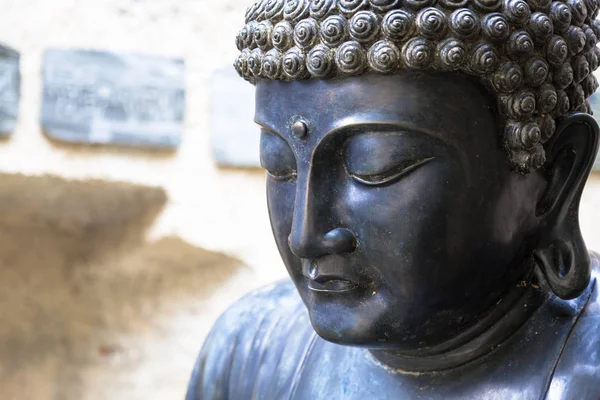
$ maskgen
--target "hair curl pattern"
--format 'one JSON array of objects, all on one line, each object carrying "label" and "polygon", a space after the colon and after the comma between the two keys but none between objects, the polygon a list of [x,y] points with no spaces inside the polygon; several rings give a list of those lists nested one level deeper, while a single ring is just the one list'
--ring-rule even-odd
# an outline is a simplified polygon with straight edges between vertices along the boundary
[{"label": "hair curl pattern", "polygon": [[258,78],[275,80],[324,79],[339,76],[350,76],[368,72],[385,73],[409,69],[424,70],[459,71],[477,77],[496,94],[505,120],[504,142],[513,166],[520,172],[528,172],[540,168],[545,162],[544,145],[556,131],[556,119],[577,112],[592,112],[586,99],[599,87],[592,72],[599,67],[600,49],[596,46],[600,35],[600,21],[594,20],[600,8],[600,0],[267,0],[253,2],[246,12],[246,23],[236,37],[236,44],[241,53],[233,65],[241,76],[254,84]]}]

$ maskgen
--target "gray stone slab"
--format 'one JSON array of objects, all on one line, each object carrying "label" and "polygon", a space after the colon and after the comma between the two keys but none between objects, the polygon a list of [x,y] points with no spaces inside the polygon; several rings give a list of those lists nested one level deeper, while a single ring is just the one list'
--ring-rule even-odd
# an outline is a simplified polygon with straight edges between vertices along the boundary
[{"label": "gray stone slab", "polygon": [[185,110],[185,68],[183,60],[154,56],[87,50],[66,50],[52,49],[45,52],[43,70],[43,96],[41,114],[41,123],[46,134],[54,139],[67,142],[173,149],[180,144]]},{"label": "gray stone slab", "polygon": [[253,123],[255,103],[255,90],[254,86],[240,78],[231,66],[215,71],[211,77],[210,98],[210,124],[213,155],[217,164],[221,166],[246,167],[260,167],[259,155],[260,132],[257,125]]},{"label": "gray stone slab", "polygon": [[20,94],[20,83],[21,79],[20,72],[20,54],[15,50],[6,46],[0,45],[0,136],[9,136],[15,129],[18,117]]},{"label": "gray stone slab", "polygon": [[[598,122],[599,124],[600,122],[600,93],[596,92],[589,99],[589,101],[592,107],[593,115]],[[597,171],[600,171],[600,153],[593,168],[593,169]],[[600,77],[597,76],[597,78],[600,78]]]}]

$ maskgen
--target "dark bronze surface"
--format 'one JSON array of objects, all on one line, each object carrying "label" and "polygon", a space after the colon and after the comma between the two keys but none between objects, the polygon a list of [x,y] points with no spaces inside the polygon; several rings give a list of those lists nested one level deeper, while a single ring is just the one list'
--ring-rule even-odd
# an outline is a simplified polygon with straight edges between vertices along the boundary
[{"label": "dark bronze surface", "polygon": [[300,82],[258,81],[256,121],[261,127],[261,162],[267,173],[268,208],[276,242],[299,296],[285,283],[245,297],[220,319],[207,340],[190,383],[188,399],[306,399],[466,399],[600,399],[600,305],[595,281],[600,267],[595,256],[591,259],[579,231],[578,203],[598,147],[599,127],[589,114],[574,114],[562,121],[547,148],[548,160],[545,168],[523,175],[511,170],[501,143],[501,119],[493,98],[483,86],[459,73],[403,72],[388,76],[371,74],[351,78]]},{"label": "dark bronze surface", "polygon": [[495,94],[506,119],[503,125],[507,154],[513,167],[523,172],[535,171],[544,165],[546,157],[544,145],[553,136],[558,120],[577,112],[590,112],[589,97],[599,86],[593,73],[599,66],[600,49],[596,46],[600,35],[600,21],[596,20],[600,4],[598,0],[275,0],[255,0],[247,10],[245,24],[236,37],[236,44],[240,52],[234,64],[239,75],[251,83],[261,80],[286,80],[331,79],[371,73],[387,74],[405,70],[422,71],[458,71],[469,75],[484,83]]},{"label": "dark bronze surface", "polygon": [[596,282],[600,269],[598,258],[588,252],[579,231],[578,213],[580,197],[598,148],[599,130],[584,100],[598,88],[592,71],[598,67],[598,0],[424,0],[259,0],[248,8],[245,25],[236,39],[240,54],[234,65],[242,77],[257,85],[256,121],[261,127],[261,163],[267,171],[268,204],[275,240],[292,280],[251,294],[232,306],[218,321],[203,347],[189,386],[188,400],[203,399],[600,399],[600,304]]}]

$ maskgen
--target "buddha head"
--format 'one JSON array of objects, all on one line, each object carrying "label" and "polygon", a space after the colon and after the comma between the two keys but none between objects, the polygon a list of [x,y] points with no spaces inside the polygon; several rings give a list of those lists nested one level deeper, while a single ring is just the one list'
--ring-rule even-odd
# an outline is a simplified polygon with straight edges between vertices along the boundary
[{"label": "buddha head", "polygon": [[568,299],[578,297],[590,282],[590,260],[578,226],[578,203],[598,147],[598,127],[586,100],[599,86],[591,72],[598,67],[600,53],[596,45],[600,24],[594,20],[600,4],[595,0],[263,0],[248,7],[246,23],[236,38],[240,54],[234,65],[240,75],[256,86],[256,122],[261,126],[261,164],[267,171],[267,198],[272,227],[281,256],[308,310],[313,327],[322,338],[335,343],[410,353],[451,340],[483,317],[511,291],[539,276],[548,295]]}]

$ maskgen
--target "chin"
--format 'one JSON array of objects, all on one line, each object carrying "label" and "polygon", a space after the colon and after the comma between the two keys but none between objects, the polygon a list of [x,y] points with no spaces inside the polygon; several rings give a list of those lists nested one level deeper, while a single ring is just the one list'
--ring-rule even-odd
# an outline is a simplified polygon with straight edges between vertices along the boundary
[{"label": "chin", "polygon": [[376,319],[372,318],[378,313],[365,313],[357,311],[356,307],[342,305],[335,303],[312,302],[307,304],[311,323],[316,333],[325,340],[335,344],[359,347],[376,350],[413,350],[419,344],[405,338],[391,336],[385,332],[405,332],[401,326],[393,329],[384,322],[385,318]]},{"label": "chin", "polygon": [[356,330],[349,327],[339,327],[326,323],[312,322],[311,318],[312,326],[317,334],[323,339],[329,342],[339,345],[365,348],[371,350],[387,350],[406,351],[417,350],[419,347],[412,343],[394,340],[395,341],[378,339],[378,335],[373,330]]},{"label": "chin", "polygon": [[332,324],[325,321],[314,320],[311,313],[311,323],[316,333],[323,339],[334,344],[350,346],[370,348],[373,344],[369,337],[370,335],[366,332],[359,332],[348,327],[340,326],[332,326]]}]

